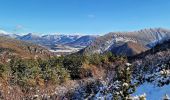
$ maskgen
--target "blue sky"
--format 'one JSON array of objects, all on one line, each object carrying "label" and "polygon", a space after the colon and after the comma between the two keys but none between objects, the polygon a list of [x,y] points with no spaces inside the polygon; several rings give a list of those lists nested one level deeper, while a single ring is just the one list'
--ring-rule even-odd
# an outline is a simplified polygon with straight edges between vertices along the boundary
[{"label": "blue sky", "polygon": [[131,31],[146,28],[153,28],[157,27],[170,28],[170,0],[0,0],[0,29],[3,30],[15,33],[25,33],[32,32],[40,34],[49,34],[56,33],[71,34],[75,33],[92,34],[104,34],[113,31]]}]

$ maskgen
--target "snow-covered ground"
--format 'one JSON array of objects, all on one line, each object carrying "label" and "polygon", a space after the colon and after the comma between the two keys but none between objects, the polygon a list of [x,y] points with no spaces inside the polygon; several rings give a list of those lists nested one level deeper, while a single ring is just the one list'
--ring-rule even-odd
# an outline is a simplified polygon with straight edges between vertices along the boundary
[{"label": "snow-covered ground", "polygon": [[[147,100],[164,100],[162,99],[166,96],[164,95],[168,95],[170,98],[170,85],[165,85],[162,87],[154,86],[153,84],[149,83],[145,83],[140,86],[136,88],[136,92],[132,94],[132,99],[135,100],[139,100],[139,96],[145,95],[146,99]],[[107,99],[108,100],[112,100],[112,94],[110,93],[104,95],[100,92],[104,89],[100,89],[100,91],[94,96],[96,97],[92,99],[99,100],[103,100]]]},{"label": "snow-covered ground", "polygon": [[82,49],[83,48],[79,48],[66,46],[62,48],[58,48],[55,50],[50,49],[49,51],[57,53],[73,53],[78,51]]},{"label": "snow-covered ground", "polygon": [[165,85],[162,87],[154,86],[153,84],[149,83],[145,83],[140,86],[136,88],[136,91],[133,95],[133,96],[140,95],[145,93],[146,95],[147,100],[162,100],[166,93],[167,94],[170,96],[170,85]]}]

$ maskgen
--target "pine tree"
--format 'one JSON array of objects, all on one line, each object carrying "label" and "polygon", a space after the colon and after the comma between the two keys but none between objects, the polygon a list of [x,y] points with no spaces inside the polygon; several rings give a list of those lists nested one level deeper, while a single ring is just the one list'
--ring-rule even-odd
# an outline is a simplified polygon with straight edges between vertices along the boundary
[{"label": "pine tree", "polygon": [[116,94],[118,91],[118,94],[116,95],[114,94],[117,99],[117,96],[121,98],[122,100],[126,100],[131,96],[129,95],[135,92],[135,90],[136,84],[134,83],[132,83],[132,72],[130,66],[126,66],[128,65],[124,66],[118,66],[117,70],[116,70],[117,72],[116,77],[119,82],[119,87],[116,91]]}]

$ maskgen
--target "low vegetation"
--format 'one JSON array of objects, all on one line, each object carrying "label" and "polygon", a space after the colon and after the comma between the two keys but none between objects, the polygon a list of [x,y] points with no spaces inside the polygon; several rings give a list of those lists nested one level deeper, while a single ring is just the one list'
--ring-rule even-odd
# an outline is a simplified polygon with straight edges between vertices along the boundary
[{"label": "low vegetation", "polygon": [[93,68],[101,67],[106,64],[116,61],[116,59],[122,60],[125,58],[112,55],[112,53],[107,53],[102,55],[96,54],[89,56],[83,55],[76,55],[76,54],[63,57],[64,56],[58,57],[53,57],[45,60],[43,59],[23,59],[19,57],[15,56],[12,56],[9,60],[9,62],[0,64],[0,77],[7,85],[12,86],[19,86],[23,93],[28,93],[32,88],[41,87],[47,87],[51,85],[56,86],[54,85],[59,85],[70,80],[77,80],[86,78],[91,77],[93,77],[95,69]]}]

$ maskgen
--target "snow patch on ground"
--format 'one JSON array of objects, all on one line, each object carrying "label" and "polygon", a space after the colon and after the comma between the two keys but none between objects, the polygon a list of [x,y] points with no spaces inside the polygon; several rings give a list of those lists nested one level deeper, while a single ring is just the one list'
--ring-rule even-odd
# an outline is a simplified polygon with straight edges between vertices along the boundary
[{"label": "snow patch on ground", "polygon": [[133,95],[133,96],[140,95],[144,93],[146,93],[146,96],[147,100],[162,100],[162,98],[166,95],[164,94],[168,94],[170,97],[170,85],[166,85],[162,87],[154,86],[153,84],[149,83],[145,83],[141,85],[142,86],[137,87],[136,91]]}]

